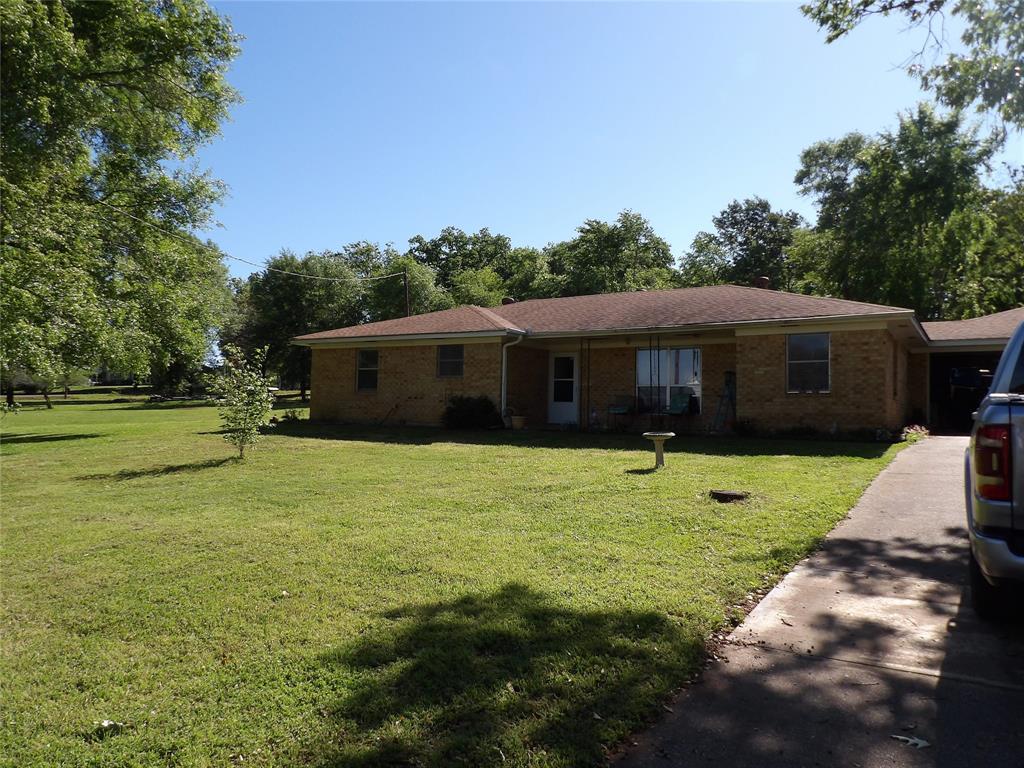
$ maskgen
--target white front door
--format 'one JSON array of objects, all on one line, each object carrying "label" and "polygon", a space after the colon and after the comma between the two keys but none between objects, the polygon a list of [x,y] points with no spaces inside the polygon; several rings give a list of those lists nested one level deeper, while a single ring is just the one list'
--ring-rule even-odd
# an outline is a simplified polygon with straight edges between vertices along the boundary
[{"label": "white front door", "polygon": [[550,357],[549,376],[549,422],[553,424],[577,424],[579,420],[579,381],[578,358],[576,353],[552,353]]}]

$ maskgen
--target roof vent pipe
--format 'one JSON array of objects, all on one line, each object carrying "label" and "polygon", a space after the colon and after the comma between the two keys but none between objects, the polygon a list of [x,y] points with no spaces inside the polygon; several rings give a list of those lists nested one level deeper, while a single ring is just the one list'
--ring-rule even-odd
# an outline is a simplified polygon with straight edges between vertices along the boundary
[{"label": "roof vent pipe", "polygon": [[753,286],[760,289],[770,289],[770,277],[762,275],[757,277],[753,281]]}]

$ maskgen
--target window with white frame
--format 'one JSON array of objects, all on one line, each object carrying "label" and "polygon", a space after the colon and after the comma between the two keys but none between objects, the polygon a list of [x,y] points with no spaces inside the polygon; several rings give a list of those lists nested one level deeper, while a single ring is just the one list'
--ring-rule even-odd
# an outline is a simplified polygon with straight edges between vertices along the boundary
[{"label": "window with white frame", "polygon": [[830,391],[830,334],[826,333],[804,333],[787,335],[787,393],[826,393]]},{"label": "window with white frame", "polygon": [[358,350],[357,355],[357,389],[360,391],[375,391],[378,386],[379,358],[379,350]]},{"label": "window with white frame", "polygon": [[699,413],[701,393],[701,357],[699,348],[642,349],[637,349],[636,380],[637,408],[639,412],[660,412]]},{"label": "window with white frame", "polygon": [[437,376],[444,378],[455,378],[463,376],[464,368],[464,345],[439,345],[437,348]]}]

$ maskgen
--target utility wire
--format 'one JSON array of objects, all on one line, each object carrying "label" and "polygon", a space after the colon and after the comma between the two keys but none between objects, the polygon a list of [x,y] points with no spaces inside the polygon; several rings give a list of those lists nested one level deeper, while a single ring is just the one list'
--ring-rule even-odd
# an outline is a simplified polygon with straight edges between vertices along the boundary
[{"label": "utility wire", "polygon": [[116,206],[110,204],[102,200],[94,201],[129,218],[146,225],[166,235],[186,243],[194,247],[199,247],[220,256],[226,257],[254,267],[268,271],[298,277],[333,282],[339,282],[348,283],[352,279],[360,281],[371,281],[406,275],[404,271],[369,277],[340,278],[314,275],[279,269],[244,259],[224,252],[218,248],[214,248],[203,243],[162,227]]}]

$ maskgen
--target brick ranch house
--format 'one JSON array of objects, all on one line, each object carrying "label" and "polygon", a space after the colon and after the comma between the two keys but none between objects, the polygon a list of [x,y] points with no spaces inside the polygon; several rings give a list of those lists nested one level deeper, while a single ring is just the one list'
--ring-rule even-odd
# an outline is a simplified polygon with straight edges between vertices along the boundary
[{"label": "brick ranch house", "polygon": [[[354,423],[436,425],[453,395],[488,396],[503,414],[523,417],[527,426],[568,425],[586,429],[645,427],[655,421],[679,431],[719,431],[740,422],[762,431],[801,429],[835,432],[901,428],[904,424],[929,422],[945,385],[933,380],[938,368],[947,373],[961,359],[993,365],[1015,325],[1024,319],[1024,308],[973,320],[921,324],[909,309],[724,284],[710,287],[620,293],[510,302],[491,309],[470,306],[309,334],[293,340],[312,349],[311,419]],[[945,357],[937,368],[932,353]]]}]

